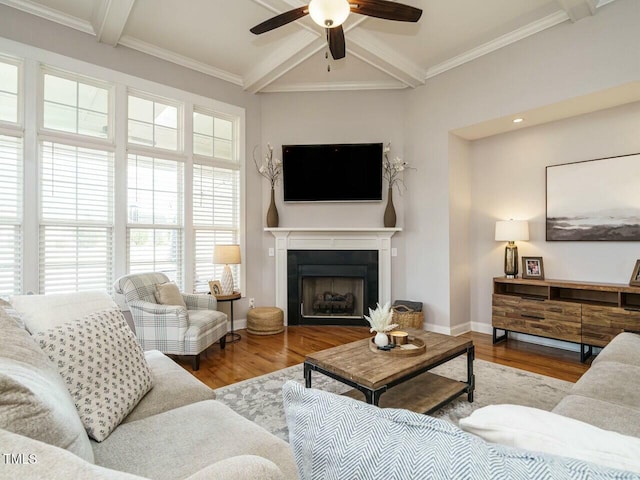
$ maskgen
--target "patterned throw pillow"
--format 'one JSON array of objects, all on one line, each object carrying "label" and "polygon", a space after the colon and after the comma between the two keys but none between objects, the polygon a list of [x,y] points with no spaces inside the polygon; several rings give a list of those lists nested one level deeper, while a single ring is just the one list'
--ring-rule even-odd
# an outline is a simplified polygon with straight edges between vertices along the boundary
[{"label": "patterned throw pillow", "polygon": [[40,346],[57,367],[74,401],[80,417],[89,436],[100,442],[106,438],[133,409],[152,386],[151,373],[141,348],[119,309],[111,309],[88,315],[84,318],[72,321],[35,335]]},{"label": "patterned throw pillow", "polygon": [[482,480],[593,479],[640,479],[637,474],[602,467],[579,460],[540,454],[518,449],[491,444],[464,432],[446,421],[400,409],[383,409],[349,398],[313,389],[306,389],[296,382],[290,381],[283,386],[284,404],[291,444],[301,480],[321,479],[360,480],[391,478],[443,480],[448,479]]}]

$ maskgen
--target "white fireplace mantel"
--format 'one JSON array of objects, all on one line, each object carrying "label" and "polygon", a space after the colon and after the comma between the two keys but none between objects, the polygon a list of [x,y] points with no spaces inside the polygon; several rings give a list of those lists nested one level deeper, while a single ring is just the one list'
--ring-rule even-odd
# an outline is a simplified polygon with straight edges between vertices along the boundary
[{"label": "white fireplace mantel", "polygon": [[265,231],[272,233],[275,238],[275,260],[276,280],[275,284],[276,306],[284,310],[285,323],[288,319],[287,308],[287,250],[378,250],[378,262],[379,288],[378,296],[381,304],[391,300],[391,238],[396,232],[401,232],[403,228],[382,228],[348,227],[327,228],[323,227],[296,227],[288,228],[281,227],[277,228],[265,228]]}]

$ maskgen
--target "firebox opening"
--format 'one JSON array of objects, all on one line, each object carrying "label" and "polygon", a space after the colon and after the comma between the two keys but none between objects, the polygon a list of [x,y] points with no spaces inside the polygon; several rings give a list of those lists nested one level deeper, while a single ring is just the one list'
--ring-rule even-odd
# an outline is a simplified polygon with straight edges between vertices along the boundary
[{"label": "firebox opening", "polygon": [[302,277],[302,293],[301,314],[303,318],[323,318],[328,316],[349,319],[361,319],[363,315],[364,291],[364,278],[336,277]]}]

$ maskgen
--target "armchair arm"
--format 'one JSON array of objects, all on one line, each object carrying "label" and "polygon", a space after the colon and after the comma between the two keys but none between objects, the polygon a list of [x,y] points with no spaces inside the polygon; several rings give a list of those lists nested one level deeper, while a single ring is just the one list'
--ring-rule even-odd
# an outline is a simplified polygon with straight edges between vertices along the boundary
[{"label": "armchair arm", "polygon": [[213,310],[217,310],[217,300],[214,295],[202,294],[184,294],[183,292],[182,296],[188,309],[197,310],[204,309]]},{"label": "armchair arm", "polygon": [[136,324],[136,328],[152,321],[156,325],[163,325],[168,328],[169,327],[186,330],[188,327],[188,320],[187,311],[184,307],[175,305],[164,305],[138,300],[128,302],[129,309]]}]

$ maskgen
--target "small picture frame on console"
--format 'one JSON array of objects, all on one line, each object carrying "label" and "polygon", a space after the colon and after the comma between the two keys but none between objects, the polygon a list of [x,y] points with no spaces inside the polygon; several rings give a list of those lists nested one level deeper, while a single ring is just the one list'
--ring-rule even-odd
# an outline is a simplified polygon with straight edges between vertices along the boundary
[{"label": "small picture frame on console", "polygon": [[544,280],[543,257],[522,257],[522,279],[533,279]]},{"label": "small picture frame on console", "polygon": [[640,286],[640,260],[639,258],[636,262],[631,278],[629,284],[631,286]]},{"label": "small picture frame on console", "polygon": [[209,285],[211,294],[217,296],[221,295],[222,293],[222,289],[221,282],[217,280],[213,280],[215,281],[209,281]]}]

